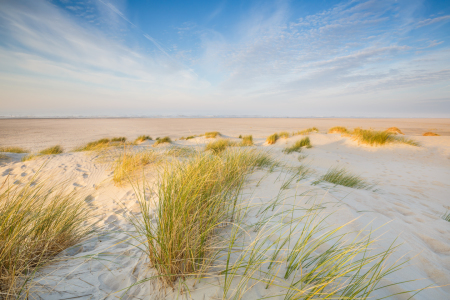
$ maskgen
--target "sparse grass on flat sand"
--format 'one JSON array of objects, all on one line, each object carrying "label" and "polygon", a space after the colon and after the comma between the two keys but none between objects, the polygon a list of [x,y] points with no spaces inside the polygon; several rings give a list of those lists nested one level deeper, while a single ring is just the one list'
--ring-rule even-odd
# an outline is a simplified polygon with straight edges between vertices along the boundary
[{"label": "sparse grass on flat sand", "polygon": [[252,146],[253,144],[253,139],[252,135],[246,135],[248,136],[243,136],[242,139],[241,144],[244,146]]},{"label": "sparse grass on flat sand", "polygon": [[309,137],[306,137],[298,141],[293,145],[290,147],[285,148],[283,151],[288,154],[294,152],[301,152],[301,148],[303,147],[310,148],[312,147]]},{"label": "sparse grass on flat sand", "polygon": [[0,147],[0,152],[19,153],[29,153],[29,150],[23,149],[25,148],[10,146],[12,147]]},{"label": "sparse grass on flat sand", "polygon": [[142,135],[137,138],[136,139],[134,142],[135,143],[141,143],[147,140],[152,140],[152,138],[150,136],[146,135]]},{"label": "sparse grass on flat sand", "polygon": [[82,226],[89,217],[89,211],[85,205],[84,199],[77,191],[65,192],[66,187],[60,184],[48,186],[43,182],[34,183],[35,177],[29,182],[22,186],[15,185],[10,187],[3,188],[0,194],[0,291],[3,299],[27,299],[23,288],[28,278],[34,275],[34,270],[44,265],[52,258],[63,250],[74,245],[87,235],[89,228]]},{"label": "sparse grass on flat sand", "polygon": [[299,135],[307,135],[314,132],[314,133],[318,133],[319,131],[320,130],[316,127],[310,127],[312,128],[307,128],[307,129],[295,132],[293,132],[292,136]]},{"label": "sparse grass on flat sand", "polygon": [[422,135],[425,136],[441,136],[439,134],[432,132],[426,132]]},{"label": "sparse grass on flat sand", "polygon": [[389,128],[385,131],[393,134],[402,134],[402,135],[404,134],[399,128],[395,127],[391,127]]},{"label": "sparse grass on flat sand", "polygon": [[378,146],[385,145],[391,143],[401,143],[408,144],[414,146],[420,146],[419,143],[411,139],[403,137],[397,137],[392,135],[392,133],[385,131],[381,131],[365,130],[360,128],[356,128],[352,133],[352,138],[360,143],[366,144],[372,146]]},{"label": "sparse grass on flat sand", "polygon": [[221,136],[220,132],[215,131],[213,132],[207,132],[204,134],[205,138],[215,138],[219,136]]},{"label": "sparse grass on flat sand", "polygon": [[157,138],[156,141],[153,146],[154,147],[161,144],[168,143],[172,143],[172,139],[171,141],[170,137],[167,136],[163,138]]},{"label": "sparse grass on flat sand", "polygon": [[173,287],[177,279],[196,274],[201,275],[212,262],[215,257],[217,238],[217,229],[225,222],[232,222],[236,209],[237,200],[244,181],[247,176],[254,168],[266,165],[271,159],[267,154],[256,151],[249,151],[238,150],[224,152],[219,156],[203,152],[183,161],[175,161],[170,165],[165,165],[160,172],[158,186],[156,194],[158,198],[156,212],[157,218],[150,217],[152,203],[146,200],[147,196],[143,187],[138,194],[141,207],[142,217],[131,219],[143,239],[142,243],[146,248],[146,252],[152,265],[156,268],[160,280],[167,286]]},{"label": "sparse grass on flat sand", "polygon": [[116,160],[114,164],[113,181],[117,184],[122,184],[124,180],[128,179],[132,180],[137,171],[138,171],[148,164],[160,162],[161,160],[161,155],[153,151],[148,151],[134,152],[130,150],[125,149],[123,153]]},{"label": "sparse grass on flat sand", "polygon": [[328,133],[330,134],[337,133],[346,134],[350,133],[346,127],[338,126],[334,127],[333,127],[329,129]]},{"label": "sparse grass on flat sand", "polygon": [[326,174],[324,175],[317,181],[314,183],[317,183],[321,181],[325,181],[336,185],[340,185],[352,188],[361,189],[365,189],[371,186],[363,180],[360,176],[352,174],[344,168],[339,168],[335,167],[328,170]]},{"label": "sparse grass on flat sand", "polygon": [[275,133],[271,135],[266,139],[266,141],[269,145],[274,144],[275,144],[278,139],[279,139],[279,135],[276,133]]}]

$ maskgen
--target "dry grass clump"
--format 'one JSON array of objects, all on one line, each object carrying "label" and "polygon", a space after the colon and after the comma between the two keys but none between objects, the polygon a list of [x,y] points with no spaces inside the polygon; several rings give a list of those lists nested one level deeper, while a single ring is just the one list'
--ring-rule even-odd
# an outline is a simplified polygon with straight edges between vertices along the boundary
[{"label": "dry grass clump", "polygon": [[106,138],[100,139],[96,141],[90,142],[84,146],[83,147],[79,147],[74,150],[75,152],[86,151],[99,151],[112,146],[116,146],[121,145],[125,143],[126,139],[125,137],[117,137],[110,139]]},{"label": "dry grass clump", "polygon": [[328,131],[329,134],[338,133],[344,134],[348,134],[349,132],[347,128],[345,127],[340,126],[337,126],[330,128]]},{"label": "dry grass clump", "polygon": [[161,161],[161,156],[157,153],[153,151],[148,151],[134,152],[125,150],[122,155],[119,156],[114,163],[113,180],[115,183],[120,185],[126,179],[132,179],[138,170],[149,164],[154,163]]},{"label": "dry grass clump", "polygon": [[64,150],[63,149],[60,145],[55,145],[57,146],[50,147],[43,150],[38,153],[30,154],[23,157],[22,157],[21,161],[25,162],[41,156],[48,155],[55,155],[63,153]]},{"label": "dry grass clump", "polygon": [[65,192],[65,186],[60,184],[49,186],[43,182],[35,183],[36,177],[29,182],[22,186],[15,185],[11,187],[2,188],[0,195],[0,291],[2,299],[26,298],[23,291],[28,278],[32,277],[37,269],[42,266],[63,250],[74,245],[87,235],[89,228],[82,225],[89,217],[89,213],[81,196],[77,191]]},{"label": "dry grass clump", "polygon": [[344,168],[339,168],[335,167],[328,170],[326,174],[324,175],[317,181],[313,184],[316,184],[322,181],[325,181],[336,185],[340,185],[352,188],[361,189],[365,189],[370,188],[370,185],[364,181],[361,177],[357,175],[353,175],[348,171]]},{"label": "dry grass clump", "polygon": [[205,138],[216,138],[217,136],[221,136],[220,132],[215,131],[213,132],[207,132],[204,134]]},{"label": "dry grass clump", "polygon": [[309,137],[306,137],[298,141],[293,145],[290,147],[288,147],[286,148],[282,151],[288,154],[292,153],[293,152],[301,152],[301,148],[303,147],[310,148],[312,147]]},{"label": "dry grass clump", "polygon": [[[182,161],[174,160],[172,165],[165,165],[160,172],[157,188],[155,204],[148,200],[149,196],[144,186],[136,193],[140,202],[142,217],[137,217],[130,219],[140,234],[139,241],[143,245],[152,265],[156,270],[161,281],[166,286],[173,287],[177,279],[195,275],[201,275],[214,260],[217,253],[217,230],[223,224],[233,220],[236,210],[236,204],[243,184],[248,174],[252,172],[254,168],[264,166],[270,159],[267,154],[256,151],[238,151],[225,151],[222,155],[210,155],[204,152]],[[155,216],[153,216],[151,206],[156,205]]]},{"label": "dry grass clump", "polygon": [[0,152],[18,153],[29,153],[29,150],[23,149],[25,148],[11,146],[9,147],[0,147]]},{"label": "dry grass clump", "polygon": [[55,155],[63,153],[63,148],[59,145],[55,145],[57,146],[50,147],[43,150],[38,153],[41,155]]},{"label": "dry grass clump", "polygon": [[292,136],[299,135],[307,135],[314,132],[317,133],[319,132],[319,129],[316,127],[310,127],[312,128],[307,128],[307,129],[295,132],[293,132]]},{"label": "dry grass clump", "polygon": [[359,128],[355,128],[352,134],[353,139],[358,141],[360,143],[367,144],[373,146],[379,146],[384,145],[390,143],[401,143],[408,144],[414,146],[420,146],[419,143],[411,139],[403,137],[397,137],[392,135],[392,133],[385,131],[380,131],[366,130]]},{"label": "dry grass clump", "polygon": [[219,154],[224,151],[227,147],[231,146],[235,146],[238,144],[234,142],[229,140],[230,139],[220,139],[213,142],[208,143],[205,147],[205,151],[211,151],[215,154]]},{"label": "dry grass clump", "polygon": [[275,133],[271,135],[266,139],[266,141],[269,145],[274,144],[275,144],[278,139],[279,139],[279,135],[276,133]]},{"label": "dry grass clump", "polygon": [[279,138],[289,138],[290,134],[286,131],[281,131],[283,132],[278,133]]},{"label": "dry grass clump", "polygon": [[252,135],[246,135],[248,136],[243,136],[242,138],[241,145],[246,146],[252,146],[253,144],[253,139]]},{"label": "dry grass clump", "polygon": [[146,135],[143,135],[139,136],[139,137],[135,139],[134,143],[141,143],[147,140],[152,140],[152,138],[150,136]]},{"label": "dry grass clump", "polygon": [[404,134],[399,128],[395,127],[391,127],[389,128],[385,131],[393,134],[402,134],[402,135]]},{"label": "dry grass clump", "polygon": [[128,139],[125,137],[115,137],[111,139],[111,142],[118,142],[123,143]]},{"label": "dry grass clump", "polygon": [[441,136],[439,134],[432,132],[426,132],[422,135],[425,136]]},{"label": "dry grass clump", "polygon": [[191,135],[193,136],[183,137],[179,138],[179,140],[186,140],[193,139],[197,137],[197,135]]},{"label": "dry grass clump", "polygon": [[153,146],[154,147],[160,144],[168,143],[172,143],[172,139],[171,141],[170,137],[167,136],[163,138],[159,138],[159,136],[156,140],[156,141]]}]

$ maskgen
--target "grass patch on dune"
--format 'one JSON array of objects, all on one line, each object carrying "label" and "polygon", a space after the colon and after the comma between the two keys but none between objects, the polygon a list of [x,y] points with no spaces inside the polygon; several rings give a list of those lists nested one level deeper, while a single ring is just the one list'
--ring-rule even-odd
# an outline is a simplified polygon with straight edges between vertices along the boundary
[{"label": "grass patch on dune", "polygon": [[134,143],[141,143],[146,141],[147,140],[152,140],[152,138],[150,136],[146,135],[143,135],[139,136],[139,137],[135,139]]},{"label": "grass patch on dune", "polygon": [[63,148],[59,145],[55,145],[57,146],[50,147],[43,150],[37,153],[30,154],[23,157],[22,157],[21,161],[23,161],[23,162],[31,160],[41,156],[50,155],[55,155],[60,154],[64,152]]},{"label": "grass patch on dune", "polygon": [[289,138],[290,134],[286,131],[283,131],[278,133],[279,138]]},{"label": "grass patch on dune", "polygon": [[172,143],[172,139],[171,141],[170,137],[167,136],[163,138],[157,138],[156,141],[153,146],[154,147],[161,144],[168,143]]},{"label": "grass patch on dune", "polygon": [[300,131],[295,132],[294,131],[292,135],[294,136],[297,135],[307,135],[311,133],[318,133],[319,131],[320,130],[316,127],[310,127],[312,128],[308,128]]},{"label": "grass patch on dune", "polygon": [[389,128],[385,131],[393,134],[402,134],[402,135],[404,134],[399,128],[395,127],[391,127]]},{"label": "grass patch on dune", "polygon": [[144,166],[161,161],[161,155],[153,151],[145,151],[137,152],[129,151],[125,150],[116,160],[114,163],[113,177],[113,181],[118,185],[122,184],[124,180],[133,178],[139,170],[141,170]]},{"label": "grass patch on dune", "polygon": [[213,142],[208,143],[205,147],[205,151],[210,151],[215,154],[219,154],[225,150],[227,148],[231,146],[237,146],[238,144],[228,139],[220,139]]},{"label": "grass patch on dune", "polygon": [[293,145],[290,147],[288,147],[286,148],[282,151],[288,154],[292,153],[293,152],[301,152],[301,148],[303,147],[310,148],[312,147],[309,137],[306,137],[298,141]]},{"label": "grass patch on dune", "polygon": [[328,131],[329,134],[338,133],[344,134],[348,134],[350,133],[346,127],[339,126],[335,126],[335,127],[330,128]]},{"label": "grass patch on dune", "polygon": [[197,135],[191,135],[193,136],[182,137],[178,139],[180,140],[188,140],[193,139],[197,137]]},{"label": "grass patch on dune", "polygon": [[77,191],[65,192],[66,188],[63,184],[49,186],[42,182],[35,183],[36,177],[23,186],[4,187],[0,193],[0,291],[3,299],[26,298],[24,290],[27,280],[34,276],[36,270],[48,262],[61,251],[77,243],[88,234],[89,228],[82,225],[89,217],[89,212],[85,206],[84,199]]},{"label": "grass patch on dune", "polygon": [[279,135],[276,133],[275,133],[271,135],[266,139],[266,142],[270,145],[275,144],[278,139],[279,139]]},{"label": "grass patch on dune", "polygon": [[204,134],[205,138],[215,138],[222,135],[221,134],[221,133],[217,131],[212,131],[214,132],[207,132]]},{"label": "grass patch on dune", "polygon": [[391,133],[386,131],[382,131],[366,130],[360,128],[356,128],[352,133],[352,138],[360,143],[365,144],[372,146],[380,146],[385,145],[391,143],[402,143],[414,146],[421,146],[418,142],[408,138],[402,137],[396,137]]},{"label": "grass patch on dune", "polygon": [[326,174],[321,177],[318,181],[314,182],[315,185],[323,181],[331,183],[335,185],[340,185],[352,188],[361,189],[367,189],[371,187],[364,179],[357,175],[352,174],[344,168],[339,168],[335,167],[328,170]]},{"label": "grass patch on dune", "polygon": [[133,218],[132,221],[140,235],[139,239],[152,265],[157,271],[159,280],[166,286],[173,287],[178,279],[184,279],[188,276],[201,275],[209,267],[216,257],[217,230],[224,223],[231,222],[234,218],[237,200],[246,177],[257,167],[264,166],[270,159],[267,154],[256,151],[239,151],[225,151],[220,155],[213,155],[203,152],[183,161],[175,161],[170,165],[164,166],[160,173],[157,188],[155,195],[157,199],[154,204],[156,205],[155,217],[150,216],[153,203],[148,200],[149,196],[144,187],[136,189],[142,212],[142,218]]},{"label": "grass patch on dune", "polygon": [[79,147],[74,150],[75,152],[88,151],[99,151],[114,146],[119,146],[124,144],[127,138],[123,137],[117,137],[110,139],[106,138],[100,139],[99,140],[87,143],[85,146]]},{"label": "grass patch on dune", "polygon": [[24,148],[12,146],[8,147],[0,147],[0,152],[18,153],[29,153],[29,150],[24,149]]},{"label": "grass patch on dune", "polygon": [[41,155],[55,155],[63,153],[64,150],[63,149],[60,145],[55,145],[57,146],[50,147],[43,150],[38,153]]},{"label": "grass patch on dune", "polygon": [[422,135],[425,136],[441,136],[439,134],[432,132],[426,132]]},{"label": "grass patch on dune", "polygon": [[252,135],[246,135],[248,136],[243,136],[242,138],[241,145],[246,146],[252,146],[253,144],[253,139]]}]

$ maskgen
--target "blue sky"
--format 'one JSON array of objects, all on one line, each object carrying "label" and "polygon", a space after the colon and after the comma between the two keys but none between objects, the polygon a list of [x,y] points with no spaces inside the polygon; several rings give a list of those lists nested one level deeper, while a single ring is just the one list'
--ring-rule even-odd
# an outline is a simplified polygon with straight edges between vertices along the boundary
[{"label": "blue sky", "polygon": [[68,116],[73,115],[95,116],[172,115],[246,115],[302,117],[353,116],[376,117],[450,117],[450,1],[399,0],[339,1],[215,1],[35,0],[0,0],[0,115]]}]

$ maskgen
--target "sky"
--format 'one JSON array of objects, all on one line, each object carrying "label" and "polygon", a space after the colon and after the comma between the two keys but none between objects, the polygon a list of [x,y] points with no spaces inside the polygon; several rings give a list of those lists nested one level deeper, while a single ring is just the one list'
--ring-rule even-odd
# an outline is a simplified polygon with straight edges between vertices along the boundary
[{"label": "sky", "polygon": [[0,0],[0,116],[250,116],[297,117],[450,117],[450,0],[381,0],[251,1],[212,0],[206,1],[128,0]]}]

